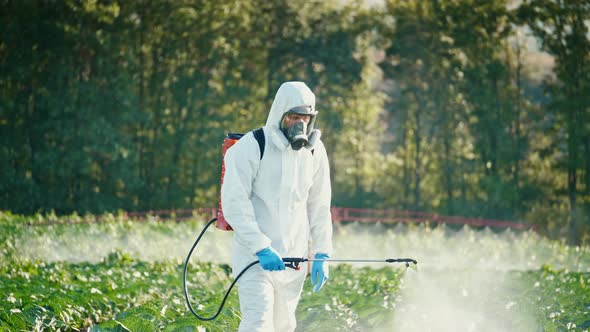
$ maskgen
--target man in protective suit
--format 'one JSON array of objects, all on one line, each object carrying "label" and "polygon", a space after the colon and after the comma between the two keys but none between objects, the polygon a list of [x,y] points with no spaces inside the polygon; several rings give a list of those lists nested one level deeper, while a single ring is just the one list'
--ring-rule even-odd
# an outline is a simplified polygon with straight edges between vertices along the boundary
[{"label": "man in protective suit", "polygon": [[[266,124],[263,128],[265,140],[264,152],[261,159],[261,150],[253,132],[248,133],[225,153],[225,173],[221,193],[225,218],[234,231],[233,250],[233,270],[236,275],[248,264],[256,260],[261,261],[245,273],[238,281],[239,300],[242,317],[239,330],[244,332],[263,331],[293,331],[296,326],[295,311],[299,300],[308,266],[303,265],[300,270],[286,269],[281,257],[308,257],[310,238],[312,255],[317,259],[327,259],[332,253],[331,190],[328,158],[318,130],[313,128],[317,112],[315,108],[315,94],[302,82],[285,82],[280,87],[272,104]],[[314,261],[311,270],[311,280],[316,293],[328,279],[327,262]]]}]

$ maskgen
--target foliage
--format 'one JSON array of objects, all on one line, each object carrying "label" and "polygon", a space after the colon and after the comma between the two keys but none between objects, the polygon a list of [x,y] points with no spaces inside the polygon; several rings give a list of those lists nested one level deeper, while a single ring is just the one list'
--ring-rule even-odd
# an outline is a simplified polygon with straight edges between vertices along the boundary
[{"label": "foliage", "polygon": [[[545,265],[541,270],[521,273],[517,275],[527,282],[528,286],[524,294],[531,295],[537,297],[530,299],[532,306],[536,301],[542,311],[537,315],[546,331],[575,330],[586,330],[590,328],[590,308],[588,304],[590,300],[590,285],[588,284],[590,275],[586,273],[570,272],[562,270],[555,270],[549,265]],[[544,305],[547,301],[556,301],[549,305]]]},{"label": "foliage", "polygon": [[[100,323],[94,330],[140,330],[151,331],[177,328],[181,325],[192,326],[196,331],[197,326],[213,327],[221,332],[236,325],[238,319],[226,314],[232,312],[232,307],[237,307],[237,300],[235,294],[228,300],[228,308],[225,313],[229,319],[212,323],[200,324],[196,321],[188,318],[181,290],[182,265],[170,263],[147,263],[134,260],[124,253],[112,252],[99,264],[80,263],[76,264],[60,263],[24,262],[3,267],[2,289],[3,309],[1,316],[2,327],[6,329],[41,330],[77,330]],[[207,264],[199,264],[191,268],[190,286],[201,285],[193,288],[192,297],[202,299],[213,299],[221,293],[228,282],[227,269],[222,266]],[[216,309],[213,301],[203,302],[208,304],[200,309],[206,312]]]},{"label": "foliage", "polygon": [[[581,243],[590,233],[590,189],[589,68],[588,5],[586,1],[531,0],[524,1],[388,0],[383,5],[367,6],[365,1],[273,1],[118,0],[112,1],[0,1],[0,202],[1,209],[30,214],[54,210],[58,214],[215,206],[219,197],[220,145],[227,131],[244,132],[263,125],[274,93],[284,80],[304,80],[316,92],[320,126],[331,160],[335,205],[407,209],[492,218],[532,220],[554,236],[567,235],[572,243]],[[534,36],[542,50],[527,46]],[[549,66],[538,61],[543,56]]]},{"label": "foliage", "polygon": [[[187,311],[181,290],[181,277],[182,266],[174,263],[148,263],[135,260],[123,253],[113,252],[98,264],[76,263],[13,262],[2,267],[1,291],[2,311],[0,315],[1,327],[5,330],[59,330],[78,330],[93,325],[91,331],[151,330],[218,331],[235,330],[239,321],[238,301],[234,291],[230,297],[220,318],[213,322],[199,322]],[[320,294],[312,294],[310,285],[306,284],[298,311],[299,331],[318,331],[329,328],[335,331],[359,331],[387,326],[392,320],[403,272],[386,268],[376,270],[368,268],[356,269],[343,265],[332,269],[332,279]],[[570,330],[588,329],[588,288],[590,277],[588,273],[557,271],[549,269],[513,273],[511,277],[528,285],[524,290],[516,290],[511,300],[539,309],[538,318],[546,330],[565,330],[573,326]],[[193,304],[199,312],[211,314],[216,310],[222,294],[230,281],[227,268],[222,265],[201,263],[191,265],[189,285]],[[330,316],[321,315],[328,311]]]},{"label": "foliage", "polygon": [[[66,224],[77,217],[36,216],[26,217],[2,213],[0,217],[2,252],[0,258],[0,331],[27,330],[31,331],[54,330],[126,331],[219,331],[236,330],[240,320],[237,292],[233,292],[219,318],[212,322],[200,322],[189,313],[183,297],[182,278],[183,264],[171,248],[188,240],[180,238],[179,233],[195,233],[196,224],[155,221],[129,222],[120,217],[106,215],[101,224],[77,222]],[[437,306],[416,308],[426,315],[437,315],[442,306],[451,307],[452,303],[440,294],[461,294],[471,283],[471,300],[493,306],[486,313],[493,312],[493,319],[514,311],[516,307],[530,310],[539,331],[583,331],[589,329],[588,313],[590,274],[590,247],[569,247],[553,242],[553,249],[563,256],[554,261],[558,267],[564,260],[578,270],[558,269],[549,264],[536,265],[549,248],[538,247],[539,239],[528,234],[518,237],[513,233],[504,234],[504,240],[498,241],[500,235],[487,231],[468,231],[459,235],[450,230],[436,229],[422,233],[417,229],[379,230],[373,233],[364,224],[341,230],[335,247],[350,247],[352,243],[359,243],[361,255],[366,245],[375,257],[384,252],[393,252],[390,247],[393,241],[400,249],[417,243],[427,254],[415,252],[419,260],[417,272],[389,266],[374,268],[342,264],[330,266],[330,280],[319,293],[313,293],[307,280],[297,311],[298,331],[391,331],[397,319],[411,316],[411,321],[425,319],[408,309],[425,303],[413,301],[408,292],[428,284],[415,283],[416,277],[433,280],[438,291],[422,290],[428,294],[419,300]],[[72,231],[104,236],[95,232],[98,226],[131,241],[136,231],[147,233],[145,243],[168,253],[167,259],[152,259],[103,245],[95,250],[101,254],[99,261],[41,259],[28,256],[22,251],[20,237],[60,240],[60,235],[74,242]],[[199,247],[199,261],[191,262],[188,271],[188,283],[192,306],[200,313],[213,314],[232,279],[230,267],[225,264],[206,262],[207,258],[219,256],[223,248],[205,247],[219,241],[225,232],[216,231],[213,240],[209,239]],[[504,258],[504,250],[513,257],[526,256],[529,269],[523,270],[516,264],[508,271],[501,271],[499,265]],[[471,252],[475,246],[497,249],[497,257],[479,256]],[[518,331],[525,331],[525,320],[502,323]],[[479,324],[480,317],[476,315],[462,318],[457,324]],[[156,234],[176,239],[176,243],[166,245]],[[505,278],[510,288],[504,293],[496,290]],[[59,224],[49,226],[25,225],[45,223],[51,220]],[[490,298],[481,298],[480,294],[489,294]],[[444,283],[449,277],[453,283]],[[202,255],[212,251],[212,256]]]}]

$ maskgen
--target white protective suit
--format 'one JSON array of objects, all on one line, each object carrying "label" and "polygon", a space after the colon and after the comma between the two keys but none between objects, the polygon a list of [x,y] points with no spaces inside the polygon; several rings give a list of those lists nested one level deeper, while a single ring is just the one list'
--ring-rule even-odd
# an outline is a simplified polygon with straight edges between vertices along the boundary
[{"label": "white protective suit", "polygon": [[[308,257],[310,235],[312,253],[332,254],[331,189],[328,159],[321,139],[315,143],[313,155],[308,147],[295,151],[279,128],[283,114],[295,106],[311,105],[315,110],[315,94],[302,82],[285,82],[278,90],[272,105],[266,124],[263,128],[266,141],[263,157],[261,161],[259,146],[252,132],[245,135],[225,153],[225,173],[221,193],[224,216],[234,230],[233,253],[233,271],[235,276],[248,264],[258,259],[255,253],[271,245],[283,257]],[[295,310],[299,300],[307,269],[306,264],[302,264],[301,270],[266,271],[258,264],[248,270],[238,281],[239,299],[242,316],[239,331],[249,332],[260,331],[292,331],[296,328]]]}]

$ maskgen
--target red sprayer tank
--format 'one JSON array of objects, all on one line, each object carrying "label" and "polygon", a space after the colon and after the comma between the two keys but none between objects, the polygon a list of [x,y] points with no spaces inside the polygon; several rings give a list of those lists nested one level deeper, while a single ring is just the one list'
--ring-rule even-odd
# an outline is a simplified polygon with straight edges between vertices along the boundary
[{"label": "red sprayer tank", "polygon": [[[238,133],[229,133],[224,140],[222,147],[222,168],[221,172],[220,187],[223,183],[225,171],[225,164],[223,158],[227,150],[237,142],[244,134]],[[224,217],[222,207],[221,194],[219,200],[219,208],[217,214],[216,228],[226,231],[231,231],[233,230],[227,222]]]}]

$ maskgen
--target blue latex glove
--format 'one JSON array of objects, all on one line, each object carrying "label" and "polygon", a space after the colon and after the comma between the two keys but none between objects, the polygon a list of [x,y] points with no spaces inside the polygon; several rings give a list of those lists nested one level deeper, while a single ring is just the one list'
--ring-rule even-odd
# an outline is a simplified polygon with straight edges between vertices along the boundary
[{"label": "blue latex glove", "polygon": [[[328,267],[326,262],[322,261],[313,261],[311,272],[311,281],[313,285],[313,292],[318,292],[326,282],[328,279]],[[321,253],[317,253],[314,257],[316,259],[328,259],[329,255]]]},{"label": "blue latex glove", "polygon": [[271,247],[268,247],[256,253],[259,260],[260,264],[264,270],[271,271],[285,270],[285,265],[280,255]]}]

